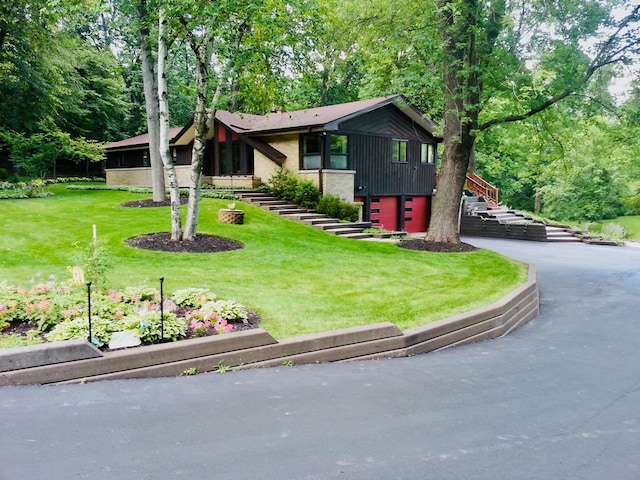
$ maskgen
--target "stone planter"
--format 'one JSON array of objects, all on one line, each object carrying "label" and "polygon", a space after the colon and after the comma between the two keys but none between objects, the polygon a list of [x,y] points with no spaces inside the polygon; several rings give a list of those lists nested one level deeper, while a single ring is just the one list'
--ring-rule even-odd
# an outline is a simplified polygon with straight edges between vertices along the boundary
[{"label": "stone planter", "polygon": [[244,211],[240,210],[220,209],[218,216],[218,221],[222,223],[233,224],[244,224]]}]

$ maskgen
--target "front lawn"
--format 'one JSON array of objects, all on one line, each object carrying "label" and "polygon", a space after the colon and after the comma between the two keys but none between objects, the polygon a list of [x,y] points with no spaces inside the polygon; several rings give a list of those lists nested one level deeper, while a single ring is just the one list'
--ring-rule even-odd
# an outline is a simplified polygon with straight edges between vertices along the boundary
[{"label": "front lawn", "polygon": [[117,289],[144,284],[158,287],[158,277],[164,277],[164,287],[167,292],[189,287],[208,288],[220,296],[243,304],[263,317],[262,327],[277,338],[387,321],[405,329],[488,304],[503,296],[526,279],[526,268],[491,251],[482,250],[470,253],[430,253],[400,249],[393,244],[342,239],[287,220],[242,202],[236,203],[245,213],[245,225],[229,225],[216,222],[218,209],[227,207],[227,200],[203,199],[198,231],[230,238],[244,243],[244,249],[214,254],[166,253],[137,249],[124,245],[127,238],[143,234],[169,230],[169,208],[122,208],[119,203],[150,197],[129,192],[69,190],[63,184],[50,187],[55,196],[49,198],[1,201],[0,242],[0,279],[12,284],[28,285],[51,278],[65,279],[77,249],[74,244],[88,245],[92,237],[92,225],[96,225],[99,244],[107,249],[111,265],[105,276],[104,287]]}]

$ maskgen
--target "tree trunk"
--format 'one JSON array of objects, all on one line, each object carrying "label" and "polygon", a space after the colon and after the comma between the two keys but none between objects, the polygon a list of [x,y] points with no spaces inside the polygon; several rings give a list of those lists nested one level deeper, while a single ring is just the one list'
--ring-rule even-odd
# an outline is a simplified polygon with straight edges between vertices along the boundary
[{"label": "tree trunk", "polygon": [[174,242],[182,240],[182,232],[180,212],[180,197],[178,180],[174,162],[170,150],[169,144],[170,140],[169,135],[169,113],[167,83],[165,68],[168,52],[168,47],[165,36],[165,29],[166,21],[162,10],[159,17],[158,48],[158,65],[157,78],[159,105],[159,109],[160,127],[159,131],[160,137],[160,156],[168,176],[171,205],[171,238]]},{"label": "tree trunk", "polygon": [[147,126],[149,138],[149,155],[152,177],[153,202],[163,202],[166,197],[165,191],[166,187],[162,161],[160,155],[160,126],[159,103],[157,80],[154,67],[155,63],[149,43],[150,32],[147,23],[148,15],[146,1],[142,0],[136,9],[138,18],[138,35],[141,53],[142,73],[147,121]]},{"label": "tree trunk", "polygon": [[196,80],[197,95],[194,122],[195,133],[193,145],[188,207],[184,236],[185,241],[194,241],[197,233],[202,175],[207,133],[213,125],[217,106],[221,95],[222,79],[228,68],[228,64],[224,66],[219,74],[215,93],[208,111],[207,110],[210,82],[209,72],[213,47],[213,37],[209,36],[206,42],[201,45],[200,50],[194,49],[197,61]]},{"label": "tree trunk", "polygon": [[475,137],[472,133],[477,126],[481,85],[477,70],[478,61],[476,48],[475,27],[477,22],[478,8],[477,2],[473,0],[458,2],[451,0],[444,0],[442,11],[442,33],[444,44],[444,67],[445,101],[444,124],[444,149],[440,174],[432,212],[432,216],[425,240],[435,242],[460,243],[459,232],[459,219],[462,196],[465,180],[474,146]]}]

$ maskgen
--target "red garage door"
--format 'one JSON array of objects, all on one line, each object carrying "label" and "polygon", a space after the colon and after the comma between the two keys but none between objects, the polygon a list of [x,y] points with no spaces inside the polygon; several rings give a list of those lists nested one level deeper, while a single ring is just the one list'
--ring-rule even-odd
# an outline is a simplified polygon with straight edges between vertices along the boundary
[{"label": "red garage door", "polygon": [[427,228],[427,215],[428,197],[424,196],[412,196],[405,197],[404,214],[404,230],[410,233],[421,232],[425,232]]},{"label": "red garage door", "polygon": [[372,197],[371,202],[370,219],[372,226],[382,228],[386,230],[396,230],[398,227],[398,197]]}]

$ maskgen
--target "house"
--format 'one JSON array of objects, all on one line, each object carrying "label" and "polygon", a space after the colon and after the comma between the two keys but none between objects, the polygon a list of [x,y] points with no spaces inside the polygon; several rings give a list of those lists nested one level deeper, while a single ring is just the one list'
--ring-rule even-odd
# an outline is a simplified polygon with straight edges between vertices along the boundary
[{"label": "house", "polygon": [[[203,182],[226,187],[254,187],[269,180],[280,166],[295,172],[301,177],[313,181],[323,193],[335,195],[346,201],[362,204],[362,219],[389,230],[426,231],[436,179],[437,144],[442,140],[434,131],[436,124],[428,120],[401,95],[378,98],[291,112],[274,111],[264,116],[217,111],[214,127],[209,134],[203,171]],[[147,135],[142,135],[107,145],[106,178],[109,185],[129,184],[143,186],[151,186]],[[190,127],[171,129],[171,151],[177,168],[180,185],[188,185],[190,160],[194,129]]]}]

